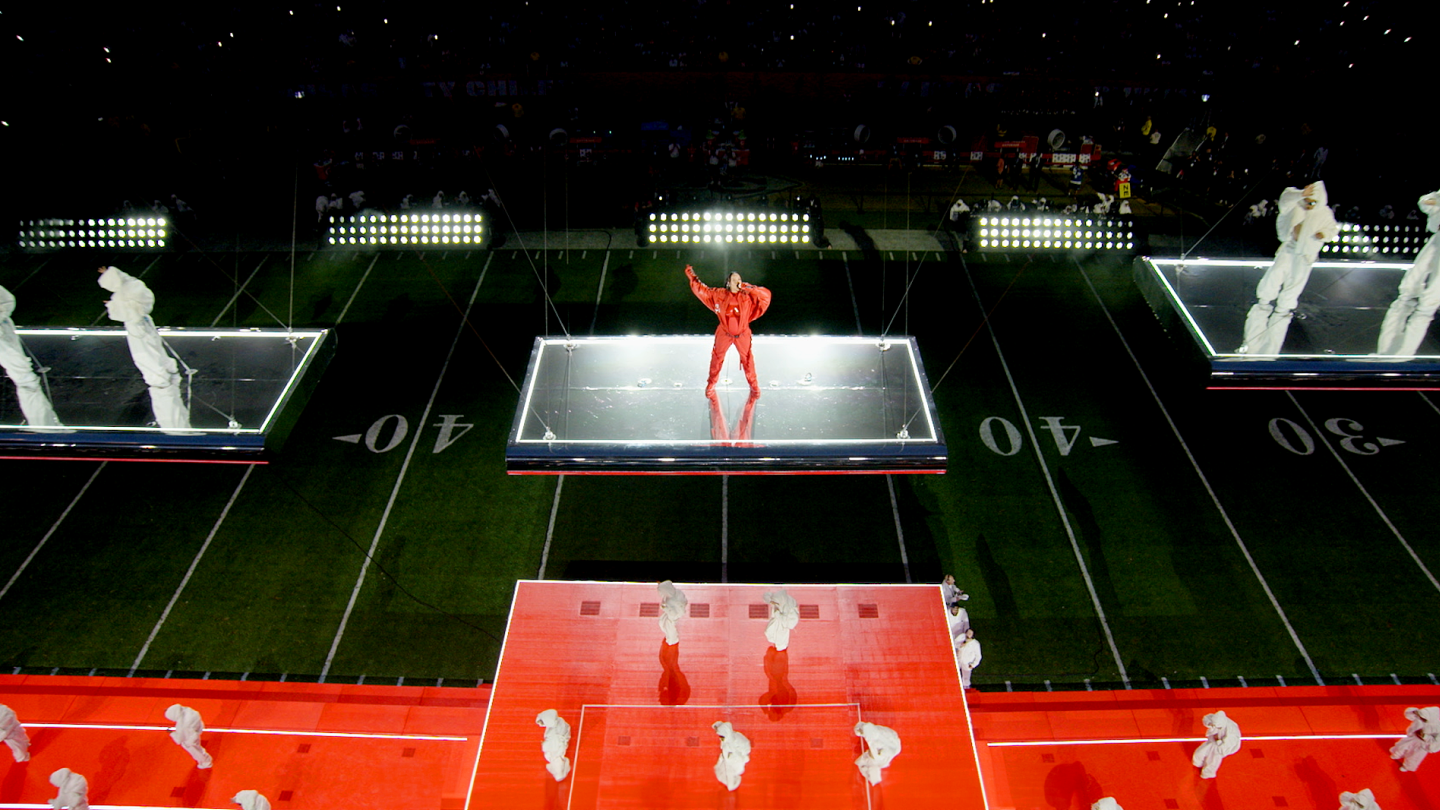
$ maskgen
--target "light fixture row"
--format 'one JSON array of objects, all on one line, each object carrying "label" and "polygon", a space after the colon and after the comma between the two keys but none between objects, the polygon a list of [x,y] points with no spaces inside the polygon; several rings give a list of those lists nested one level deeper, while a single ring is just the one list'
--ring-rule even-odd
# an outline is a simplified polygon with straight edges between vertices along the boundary
[{"label": "light fixture row", "polygon": [[978,219],[980,227],[1017,228],[1035,227],[1040,228],[1093,228],[1097,227],[1104,228],[1131,230],[1134,226],[1133,220],[1107,217],[1093,217],[1055,216],[1051,217],[1039,216],[1002,216],[998,217],[983,216]]},{"label": "light fixture row", "polygon": [[988,239],[982,238],[979,245],[983,248],[1016,248],[1066,250],[1134,250],[1134,243],[1129,241],[1096,241],[1077,239],[1024,239]]},{"label": "light fixture row", "polygon": [[437,244],[466,244],[477,245],[482,242],[482,236],[478,234],[411,234],[375,236],[371,235],[361,235],[349,236],[332,234],[327,238],[330,245],[360,245]]},{"label": "light fixture row", "polygon": [[652,235],[659,233],[741,233],[769,234],[809,234],[809,224],[787,224],[723,223],[687,223],[657,222],[650,224],[649,230]]},{"label": "light fixture row", "polygon": [[651,233],[649,238],[651,242],[689,243],[750,243],[762,244],[793,243],[806,243],[809,238],[808,234],[786,233],[660,233]]},{"label": "light fixture row", "polygon": [[42,219],[21,221],[17,243],[22,248],[129,248],[164,247],[168,236],[168,224],[164,217],[126,217],[122,218],[82,219]]},{"label": "light fixture row", "polygon": [[395,223],[483,223],[483,214],[472,213],[420,214],[396,214],[374,213],[355,215],[330,216],[329,221],[332,226],[345,225]]},{"label": "light fixture row", "polygon": [[707,211],[703,212],[677,212],[652,213],[648,216],[651,222],[748,222],[752,223],[765,222],[775,223],[796,222],[809,222],[811,216],[807,213],[739,212],[728,211],[724,212]]}]

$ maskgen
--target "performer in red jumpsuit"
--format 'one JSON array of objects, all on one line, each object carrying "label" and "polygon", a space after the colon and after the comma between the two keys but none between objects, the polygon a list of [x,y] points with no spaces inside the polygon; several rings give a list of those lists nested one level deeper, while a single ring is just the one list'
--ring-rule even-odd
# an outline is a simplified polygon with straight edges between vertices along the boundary
[{"label": "performer in red jumpsuit", "polygon": [[733,344],[738,351],[741,364],[752,391],[757,395],[760,390],[752,356],[750,323],[764,314],[771,301],[772,295],[768,289],[743,282],[739,273],[733,272],[727,277],[726,286],[721,288],[710,287],[701,282],[688,264],[685,269],[692,291],[700,301],[717,314],[720,323],[716,331],[706,390],[707,397],[714,393],[714,387],[728,349]]}]

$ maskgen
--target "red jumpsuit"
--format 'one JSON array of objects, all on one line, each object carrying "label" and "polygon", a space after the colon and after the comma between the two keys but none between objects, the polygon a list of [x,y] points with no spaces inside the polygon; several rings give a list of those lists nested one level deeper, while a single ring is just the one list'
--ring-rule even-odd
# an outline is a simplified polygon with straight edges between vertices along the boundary
[{"label": "red jumpsuit", "polygon": [[752,355],[750,323],[765,313],[773,294],[766,288],[743,283],[739,292],[732,293],[726,287],[712,288],[700,281],[688,264],[685,270],[692,291],[700,301],[717,314],[720,322],[716,332],[707,384],[707,393],[713,388],[729,347],[733,344],[739,353],[741,365],[752,390],[760,391]]}]

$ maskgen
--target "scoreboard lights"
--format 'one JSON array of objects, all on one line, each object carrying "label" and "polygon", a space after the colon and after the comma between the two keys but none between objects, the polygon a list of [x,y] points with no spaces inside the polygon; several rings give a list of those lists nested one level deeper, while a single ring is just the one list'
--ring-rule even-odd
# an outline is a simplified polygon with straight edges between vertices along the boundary
[{"label": "scoreboard lights", "polygon": [[650,213],[648,227],[648,240],[651,244],[660,243],[738,243],[757,244],[804,243],[810,240],[810,214],[729,211],[725,212],[708,212]]},{"label": "scoreboard lights", "polygon": [[1417,254],[1429,237],[1424,227],[1417,225],[1385,225],[1365,227],[1351,223],[1341,223],[1337,240],[1326,244],[1321,250],[1325,253],[1372,257],[1385,255],[1396,256]]},{"label": "scoreboard lights", "polygon": [[1132,220],[1113,219],[1108,217],[1044,216],[979,217],[979,244],[982,249],[1080,250],[1134,250],[1134,224]]},{"label": "scoreboard lights", "polygon": [[23,248],[130,248],[165,247],[168,236],[168,223],[164,217],[129,217],[97,219],[46,219],[21,221],[18,245]]},{"label": "scoreboard lights", "polygon": [[333,216],[329,217],[328,244],[335,245],[479,245],[484,237],[483,215],[476,213],[451,213],[443,214],[427,213],[423,214],[368,214],[348,216]]}]

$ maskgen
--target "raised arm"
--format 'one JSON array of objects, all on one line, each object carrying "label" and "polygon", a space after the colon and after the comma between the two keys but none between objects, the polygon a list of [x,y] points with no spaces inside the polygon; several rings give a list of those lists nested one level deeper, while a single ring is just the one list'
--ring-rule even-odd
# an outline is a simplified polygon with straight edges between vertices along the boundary
[{"label": "raised arm", "polygon": [[687,265],[684,271],[687,276],[692,293],[710,310],[715,311],[714,295],[717,289],[705,285],[694,272],[692,265]]}]

